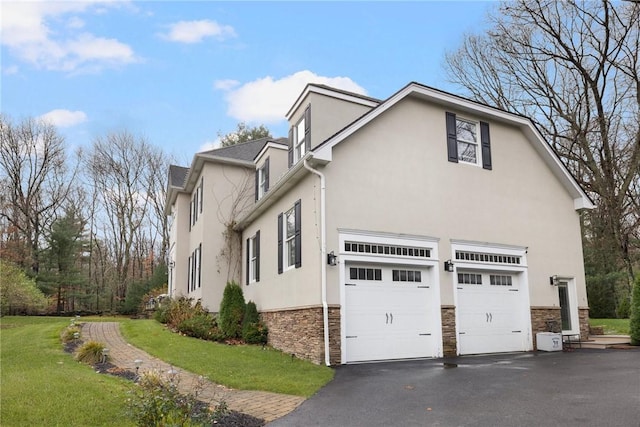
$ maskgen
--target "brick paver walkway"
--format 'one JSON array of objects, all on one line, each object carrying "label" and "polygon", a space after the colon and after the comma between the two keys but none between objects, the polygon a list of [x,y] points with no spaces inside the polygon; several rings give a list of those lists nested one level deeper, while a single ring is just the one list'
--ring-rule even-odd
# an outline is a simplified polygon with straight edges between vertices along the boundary
[{"label": "brick paver walkway", "polygon": [[167,374],[171,369],[178,371],[179,387],[183,393],[193,392],[193,385],[203,381],[204,386],[197,396],[204,401],[214,403],[225,401],[229,409],[251,415],[269,422],[285,415],[297,408],[305,399],[302,397],[257,391],[235,390],[204,380],[200,376],[171,365],[127,343],[120,333],[118,322],[87,322],[82,325],[82,336],[85,341],[92,340],[104,343],[109,350],[109,361],[119,367],[135,372],[135,359],[143,360],[140,369],[140,373],[152,369]]}]

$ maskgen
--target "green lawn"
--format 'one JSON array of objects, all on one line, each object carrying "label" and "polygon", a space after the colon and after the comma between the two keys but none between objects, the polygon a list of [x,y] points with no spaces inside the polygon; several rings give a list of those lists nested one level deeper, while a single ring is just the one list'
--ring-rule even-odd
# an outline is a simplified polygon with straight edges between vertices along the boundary
[{"label": "green lawn", "polygon": [[604,333],[607,335],[630,335],[630,319],[589,319],[590,326],[604,326]]},{"label": "green lawn", "polygon": [[126,415],[126,394],[132,383],[110,376],[96,374],[91,367],[74,361],[72,356],[63,351],[59,333],[69,324],[69,318],[31,317],[2,317],[0,321],[0,409],[0,423],[3,427],[26,426],[133,426],[132,422]]},{"label": "green lawn", "polygon": [[186,337],[170,332],[161,324],[153,320],[121,320],[121,331],[128,342],[167,362],[189,371],[203,375],[212,381],[235,389],[260,390],[309,397],[333,378],[334,370],[325,366],[319,366],[300,359],[293,359],[288,355],[269,348],[263,349],[259,346],[238,345],[232,346]]}]

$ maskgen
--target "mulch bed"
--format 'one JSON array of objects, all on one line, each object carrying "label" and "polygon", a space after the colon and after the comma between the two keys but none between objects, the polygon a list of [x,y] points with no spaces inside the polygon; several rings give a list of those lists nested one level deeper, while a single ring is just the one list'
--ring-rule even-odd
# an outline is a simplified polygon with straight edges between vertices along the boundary
[{"label": "mulch bed", "polygon": [[[242,413],[234,411],[230,411],[218,420],[214,422],[213,426],[226,427],[261,427],[265,425],[264,420]],[[107,361],[104,363],[97,363],[92,365],[94,369],[97,373],[106,374],[126,379],[135,382],[137,376],[135,372],[121,368]],[[63,344],[65,352],[72,354],[84,343],[80,340],[74,340]],[[208,406],[207,402],[201,402],[203,406]]]}]

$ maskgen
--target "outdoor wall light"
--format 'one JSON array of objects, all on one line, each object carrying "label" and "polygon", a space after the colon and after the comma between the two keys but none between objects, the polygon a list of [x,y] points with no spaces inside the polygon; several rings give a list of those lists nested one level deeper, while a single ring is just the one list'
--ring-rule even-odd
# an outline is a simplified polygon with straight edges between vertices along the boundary
[{"label": "outdoor wall light", "polygon": [[327,254],[327,264],[331,266],[333,266],[337,265],[337,257],[334,253],[333,251]]},{"label": "outdoor wall light", "polygon": [[559,279],[557,275],[552,275],[554,276],[550,276],[550,285],[553,286],[559,286]]},{"label": "outdoor wall light", "polygon": [[168,263],[168,267],[171,269],[173,269],[175,266],[175,261],[171,261]]},{"label": "outdoor wall light", "polygon": [[449,272],[454,272],[454,265],[451,259],[450,259],[444,262],[444,271]]}]

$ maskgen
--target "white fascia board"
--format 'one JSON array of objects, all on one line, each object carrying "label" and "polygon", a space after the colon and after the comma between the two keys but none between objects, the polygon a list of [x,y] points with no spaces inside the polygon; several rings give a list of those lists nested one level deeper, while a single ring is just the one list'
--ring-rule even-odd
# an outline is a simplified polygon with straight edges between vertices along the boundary
[{"label": "white fascia board", "polygon": [[346,101],[366,106],[373,108],[380,104],[379,103],[370,99],[367,99],[352,95],[339,91],[335,91],[328,88],[316,86],[312,84],[308,84],[285,116],[286,120],[291,120],[294,113],[299,108],[303,101],[308,95],[311,92]]},{"label": "white fascia board", "polygon": [[254,163],[258,163],[261,158],[266,152],[269,148],[271,148],[283,150],[288,150],[288,146],[284,144],[279,143],[271,141],[267,143],[254,159]]},{"label": "white fascia board", "polygon": [[550,169],[568,191],[574,200],[574,206],[578,209],[593,209],[595,206],[586,193],[576,181],[549,145],[528,118],[487,106],[449,94],[432,89],[415,83],[411,83],[378,106],[326,141],[314,151],[313,157],[319,161],[328,162],[332,161],[332,151],[333,147],[373,120],[403,99],[408,96],[416,96],[447,107],[477,115],[489,116],[498,121],[514,124],[520,128]]}]

